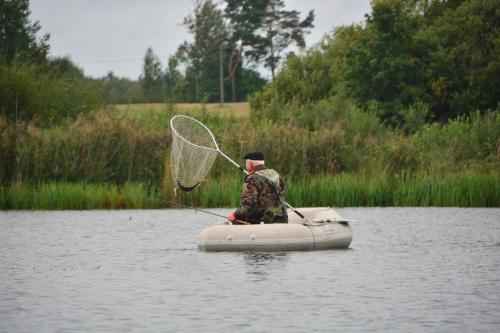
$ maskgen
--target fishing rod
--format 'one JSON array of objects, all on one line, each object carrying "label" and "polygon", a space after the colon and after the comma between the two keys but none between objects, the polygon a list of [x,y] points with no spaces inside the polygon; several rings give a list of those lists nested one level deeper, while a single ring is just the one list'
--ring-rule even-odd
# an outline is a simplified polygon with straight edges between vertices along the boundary
[{"label": "fishing rod", "polygon": [[[193,210],[202,212],[208,214],[223,218],[227,220],[227,217],[222,215],[204,210],[190,206],[178,203],[173,201],[167,200],[163,200],[160,202],[164,204],[166,203],[171,205],[180,207],[184,208],[193,209]],[[234,221],[238,224],[251,224],[249,223],[244,221],[238,220]]]}]

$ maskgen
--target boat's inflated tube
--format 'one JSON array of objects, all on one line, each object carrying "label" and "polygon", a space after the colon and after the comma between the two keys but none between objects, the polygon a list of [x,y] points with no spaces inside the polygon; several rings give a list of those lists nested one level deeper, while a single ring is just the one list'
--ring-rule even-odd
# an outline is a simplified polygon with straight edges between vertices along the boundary
[{"label": "boat's inflated tube", "polygon": [[200,232],[197,242],[199,249],[205,251],[303,251],[348,248],[352,240],[352,230],[347,220],[340,217],[336,211],[330,208],[299,208],[298,210],[306,217],[303,221],[294,212],[289,213],[289,223],[285,224],[280,223],[270,224],[244,225],[213,225]]}]

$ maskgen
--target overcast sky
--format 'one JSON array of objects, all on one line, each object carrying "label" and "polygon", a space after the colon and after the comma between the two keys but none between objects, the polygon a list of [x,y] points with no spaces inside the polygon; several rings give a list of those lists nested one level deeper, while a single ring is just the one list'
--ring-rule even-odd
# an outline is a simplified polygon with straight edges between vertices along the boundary
[{"label": "overcast sky", "polygon": [[[183,18],[189,14],[195,6],[193,0],[31,0],[32,21],[39,20],[42,27],[41,33],[50,33],[51,56],[68,56],[90,76],[101,77],[112,71],[118,76],[137,79],[142,71],[142,60],[148,47],[152,47],[154,52],[165,66],[168,58],[184,40],[190,40],[191,36],[186,32],[185,27],[181,25]],[[323,35],[337,26],[363,21],[365,14],[370,12],[370,0],[285,0],[286,8],[300,11],[303,19],[308,11],[313,9],[315,13],[314,27],[306,38],[307,46],[315,45]]]}]

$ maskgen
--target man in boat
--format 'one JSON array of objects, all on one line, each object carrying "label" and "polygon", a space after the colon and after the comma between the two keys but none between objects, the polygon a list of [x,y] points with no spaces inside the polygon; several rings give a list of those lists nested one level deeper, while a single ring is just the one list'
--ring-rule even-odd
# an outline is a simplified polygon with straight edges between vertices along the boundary
[{"label": "man in boat", "polygon": [[244,180],[244,183],[241,191],[240,204],[239,208],[228,216],[228,220],[232,222],[243,221],[253,224],[266,223],[288,223],[288,217],[285,205],[285,183],[283,179],[275,170],[266,168],[264,161],[264,154],[261,152],[253,152],[245,154],[244,158],[246,162],[245,166],[248,173]]}]

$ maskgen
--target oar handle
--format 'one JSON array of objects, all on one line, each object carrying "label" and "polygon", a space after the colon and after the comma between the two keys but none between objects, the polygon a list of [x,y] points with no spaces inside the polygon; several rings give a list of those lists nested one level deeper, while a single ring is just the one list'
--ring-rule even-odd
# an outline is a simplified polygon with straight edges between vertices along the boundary
[{"label": "oar handle", "polygon": [[231,223],[233,223],[246,225],[250,225],[250,223],[245,221],[240,220],[236,220]]},{"label": "oar handle", "polygon": [[303,219],[305,219],[304,215],[302,214],[297,210],[289,204],[286,202],[285,201],[285,205],[289,208],[300,217]]}]

